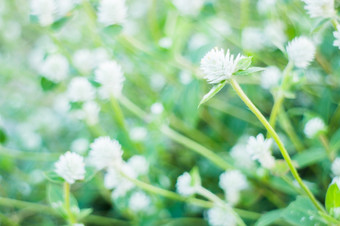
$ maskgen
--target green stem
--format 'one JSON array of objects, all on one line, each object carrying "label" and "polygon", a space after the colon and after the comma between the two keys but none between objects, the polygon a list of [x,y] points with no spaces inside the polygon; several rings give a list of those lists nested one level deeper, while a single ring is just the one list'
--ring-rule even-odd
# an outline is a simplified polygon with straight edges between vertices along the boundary
[{"label": "green stem", "polygon": [[243,102],[244,102],[255,115],[264,126],[267,130],[268,132],[275,141],[278,146],[283,157],[287,163],[290,170],[293,176],[296,180],[300,186],[305,192],[312,202],[316,207],[319,210],[326,213],[326,212],[323,207],[316,199],[312,193],[309,189],[303,182],[296,169],[295,168],[291,159],[281,140],[276,132],[266,119],[247,96],[239,85],[236,80],[232,79],[230,79],[230,83]]},{"label": "green stem", "polygon": [[319,139],[323,146],[325,150],[330,161],[333,162],[335,157],[334,154],[331,149],[329,145],[329,142],[327,138],[324,134],[320,134],[319,137]]},{"label": "green stem", "polygon": [[127,127],[126,127],[125,123],[124,116],[120,107],[115,97],[112,96],[110,99],[110,101],[114,114],[114,118],[116,122],[117,122],[119,127],[128,135]]},{"label": "green stem", "polygon": [[64,196],[64,203],[67,214],[68,219],[69,223],[71,226],[76,223],[76,219],[71,210],[70,203],[70,184],[66,182],[65,181],[63,186]]}]

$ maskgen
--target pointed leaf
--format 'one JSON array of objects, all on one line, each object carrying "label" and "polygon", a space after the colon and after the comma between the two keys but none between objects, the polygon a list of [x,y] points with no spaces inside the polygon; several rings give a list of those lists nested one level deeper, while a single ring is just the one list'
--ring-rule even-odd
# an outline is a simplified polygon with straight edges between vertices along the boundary
[{"label": "pointed leaf", "polygon": [[265,68],[259,67],[252,67],[250,68],[249,68],[246,70],[239,71],[235,73],[233,74],[235,75],[239,75],[237,76],[242,75],[246,75],[251,74],[265,70]]},{"label": "pointed leaf", "polygon": [[340,207],[340,191],[338,187],[337,183],[332,183],[328,188],[327,193],[326,191],[326,196],[325,205],[328,212],[330,212],[332,208],[335,208]]},{"label": "pointed leaf", "polygon": [[241,59],[240,59],[236,66],[236,71],[243,70],[244,70],[248,69],[252,62],[252,57],[245,57]]},{"label": "pointed leaf", "polygon": [[205,95],[203,97],[201,101],[198,106],[198,108],[204,103],[211,99],[214,96],[224,87],[227,81],[226,80],[222,82],[217,85],[216,85]]}]

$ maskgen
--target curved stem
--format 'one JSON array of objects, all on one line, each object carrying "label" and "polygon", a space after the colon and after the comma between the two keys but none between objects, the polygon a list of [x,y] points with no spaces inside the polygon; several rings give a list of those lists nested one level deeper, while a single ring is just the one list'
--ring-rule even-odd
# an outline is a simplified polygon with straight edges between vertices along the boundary
[{"label": "curved stem", "polygon": [[239,85],[236,80],[232,79],[230,79],[230,84],[231,84],[233,88],[242,100],[249,108],[255,115],[264,126],[267,130],[268,132],[273,138],[278,146],[283,157],[288,165],[289,168],[293,176],[296,180],[300,186],[305,192],[317,209],[325,213],[327,213],[326,212],[323,207],[316,199],[312,193],[309,189],[303,182],[296,169],[294,166],[292,161],[289,155],[277,133],[262,114],[247,96]]},{"label": "curved stem", "polygon": [[76,221],[75,217],[72,212],[70,206],[70,184],[66,182],[65,181],[63,186],[64,196],[64,203],[67,214],[67,217],[70,225],[72,225],[76,223]]}]

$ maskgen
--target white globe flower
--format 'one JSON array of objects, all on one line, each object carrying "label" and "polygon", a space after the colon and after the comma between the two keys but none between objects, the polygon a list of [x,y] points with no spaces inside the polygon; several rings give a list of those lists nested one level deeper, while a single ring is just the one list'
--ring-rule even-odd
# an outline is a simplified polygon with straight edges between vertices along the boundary
[{"label": "white globe flower", "polygon": [[31,10],[31,14],[37,16],[39,20],[39,23],[43,26],[47,26],[53,23],[55,19],[55,14],[57,9],[55,0],[31,0],[30,5]]},{"label": "white globe flower", "polygon": [[272,144],[273,140],[271,139],[265,139],[263,135],[264,134],[259,134],[255,137],[251,136],[248,140],[247,146],[247,150],[254,160],[258,160],[262,166],[263,167],[268,169],[272,169],[275,165],[275,160],[271,153],[270,148]]},{"label": "white globe flower", "polygon": [[103,99],[107,99],[111,97],[112,96],[116,97],[120,96],[123,87],[123,83],[125,79],[120,65],[115,61],[108,61],[101,63],[95,72],[95,79],[99,84],[100,82],[101,86],[99,89],[99,93]]},{"label": "white globe flower", "polygon": [[235,226],[237,225],[237,221],[235,216],[229,211],[225,208],[220,207],[216,206],[208,210],[206,215],[210,226]]},{"label": "white globe flower", "polygon": [[131,157],[127,162],[128,165],[137,172],[138,175],[146,175],[148,173],[149,169],[149,164],[145,157],[143,156],[137,155],[135,155]]},{"label": "white globe flower", "polygon": [[237,165],[243,168],[249,169],[254,168],[255,164],[249,153],[246,151],[247,149],[246,145],[241,144],[237,144],[231,149],[230,154],[230,155],[234,160]]},{"label": "white globe flower", "polygon": [[326,128],[325,124],[321,118],[317,117],[315,117],[307,122],[304,128],[304,132],[305,134],[308,138],[312,138],[320,132],[326,129]]},{"label": "white globe flower", "polygon": [[129,200],[129,209],[130,209],[135,212],[139,212],[143,211],[143,212],[147,211],[150,207],[151,203],[151,201],[150,197],[145,194],[144,192],[139,191],[134,193],[133,193]]},{"label": "white globe flower", "polygon": [[59,54],[55,54],[47,57],[47,58],[43,63],[40,69],[40,73],[45,77],[50,80],[54,82],[60,82],[66,79],[68,75],[69,71],[69,65],[67,60],[63,55]]},{"label": "white globe flower", "polygon": [[287,50],[288,57],[291,62],[297,67],[301,68],[305,68],[313,61],[316,49],[314,43],[310,40],[307,38],[303,36],[293,39],[290,43],[289,42],[286,50]]},{"label": "white globe flower", "polygon": [[338,24],[336,31],[333,32],[333,34],[335,38],[334,42],[333,43],[334,46],[339,48],[340,50],[340,27]]},{"label": "white globe flower", "polygon": [[99,170],[104,168],[113,167],[118,166],[116,165],[121,165],[122,161],[122,156],[123,152],[120,145],[117,140],[112,140],[107,136],[105,137],[100,137],[96,139],[95,140],[90,146],[91,149],[89,155],[89,162]]},{"label": "white globe flower", "polygon": [[55,172],[60,176],[66,180],[69,184],[73,184],[76,180],[83,180],[85,176],[85,166],[83,157],[79,155],[76,153],[70,152],[66,152],[64,155],[60,156],[59,160],[55,163]]},{"label": "white globe flower", "polygon": [[193,195],[196,191],[196,189],[192,184],[192,179],[191,175],[187,172],[185,172],[177,178],[177,180],[176,187],[177,191],[180,195],[187,196]]},{"label": "white globe flower", "polygon": [[195,16],[199,14],[200,11],[203,6],[204,2],[204,0],[189,0],[185,1],[181,0],[172,0],[172,2],[179,12],[183,15]]},{"label": "white globe flower", "polygon": [[82,108],[74,112],[74,116],[78,119],[81,120],[85,120],[88,125],[96,125],[99,121],[99,116],[100,108],[98,104],[96,102],[92,101],[88,101],[83,104]]},{"label": "white globe flower", "polygon": [[87,79],[83,77],[76,77],[72,79],[68,87],[68,92],[67,90],[69,100],[73,102],[79,102],[77,101],[83,102],[93,100],[95,96],[95,89]]},{"label": "white globe flower", "polygon": [[145,140],[146,136],[147,138],[147,133],[148,133],[145,127],[135,127],[131,129],[129,133],[130,137],[133,141],[141,141]]},{"label": "white globe flower", "polygon": [[314,18],[318,17],[327,18],[333,17],[335,15],[334,4],[334,0],[302,0],[306,5],[305,4],[305,8],[310,16],[310,17]]},{"label": "white globe flower", "polygon": [[340,176],[340,158],[339,157],[337,158],[333,161],[331,168],[332,172],[335,176]]},{"label": "white globe flower", "polygon": [[285,25],[282,21],[278,20],[274,21],[270,21],[266,26],[264,30],[264,32],[267,38],[275,45],[279,47],[280,47],[287,41],[287,37],[285,33]]},{"label": "white globe flower", "polygon": [[261,74],[261,86],[265,89],[269,89],[275,87],[279,84],[280,78],[281,80],[282,75],[281,71],[275,66],[268,66]]},{"label": "white globe flower", "polygon": [[71,143],[71,147],[70,149],[74,152],[81,154],[85,154],[85,153],[88,149],[89,145],[89,141],[85,138],[79,138],[75,140]]},{"label": "white globe flower", "polygon": [[87,49],[80,49],[75,52],[72,59],[74,64],[81,72],[88,73],[93,69],[94,65],[94,58],[91,51]]},{"label": "white globe flower", "polygon": [[240,191],[241,191],[248,188],[248,184],[246,176],[242,174],[239,170],[229,170],[231,171],[227,171],[220,175],[219,180],[219,185],[224,191],[225,192],[228,203],[232,205],[236,204],[239,200],[239,195]]},{"label": "white globe flower", "polygon": [[228,49],[226,55],[223,49],[213,48],[215,49],[213,49],[207,53],[201,61],[201,65],[200,67],[203,72],[205,75],[205,79],[210,83],[215,84],[213,83],[218,83],[224,80],[229,79],[230,79],[233,73],[236,72],[238,61],[244,57],[239,54],[238,54],[236,58],[233,57],[235,56],[230,54],[229,50]]},{"label": "white globe flower", "polygon": [[99,2],[98,13],[98,22],[104,25],[104,26],[108,26],[116,24],[120,24],[124,23],[125,20],[127,15],[127,9],[125,4],[125,0],[102,0]]}]

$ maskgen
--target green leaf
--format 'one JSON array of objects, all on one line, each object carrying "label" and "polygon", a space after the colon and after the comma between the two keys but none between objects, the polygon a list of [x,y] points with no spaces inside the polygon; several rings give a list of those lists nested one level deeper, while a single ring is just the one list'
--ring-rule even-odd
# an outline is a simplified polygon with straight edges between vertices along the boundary
[{"label": "green leaf", "polygon": [[261,226],[274,225],[273,223],[281,218],[281,215],[284,210],[285,209],[278,209],[266,213],[261,216],[257,221],[255,225],[256,226]]},{"label": "green leaf", "polygon": [[114,36],[118,35],[122,30],[124,28],[120,25],[112,25],[110,26],[104,27],[102,30],[104,34],[105,34],[111,37]]},{"label": "green leaf", "polygon": [[77,220],[80,221],[90,215],[93,211],[93,209],[91,208],[87,208],[85,209],[81,209],[79,213],[77,215]]},{"label": "green leaf", "polygon": [[45,176],[47,179],[49,181],[53,183],[57,183],[61,184],[65,182],[66,181],[55,172],[53,171],[48,171],[50,172],[45,172]]},{"label": "green leaf", "polygon": [[191,185],[194,186],[200,186],[201,184],[201,180],[198,167],[196,166],[190,171],[191,179],[192,177]]},{"label": "green leaf", "polygon": [[48,184],[47,189],[47,199],[51,207],[57,211],[61,216],[65,218],[67,217],[67,213],[64,208],[64,204],[63,191],[62,186],[53,184]]},{"label": "green leaf", "polygon": [[225,81],[227,80],[223,81],[217,85],[216,85],[205,95],[203,97],[198,106],[198,108],[204,103],[211,99],[214,96],[224,87],[227,81]]},{"label": "green leaf", "polygon": [[94,178],[94,177],[97,173],[99,171],[95,169],[96,168],[90,167],[86,167],[86,171],[85,175],[84,182],[87,182]]},{"label": "green leaf", "polygon": [[63,17],[55,21],[51,26],[52,29],[54,30],[58,30],[72,17],[68,16],[64,16],[66,17]]},{"label": "green leaf", "polygon": [[311,165],[322,161],[327,158],[327,153],[322,149],[317,148],[315,149],[308,149],[301,153],[296,153],[298,154],[294,155],[293,159],[297,164],[299,168],[304,168]]},{"label": "green leaf", "polygon": [[321,226],[323,225],[327,225],[325,221],[323,219],[318,213],[318,211],[309,198],[302,196],[298,196],[296,200],[289,205],[282,213],[282,218],[286,221],[291,225],[302,226],[310,226],[317,225]]},{"label": "green leaf", "polygon": [[338,187],[337,183],[332,183],[328,188],[327,192],[326,193],[326,197],[325,202],[326,210],[329,212],[331,212],[331,209],[334,208],[340,207],[340,191]]},{"label": "green leaf", "polygon": [[252,62],[252,57],[246,57],[241,59],[240,59],[236,66],[236,70],[234,71],[244,70],[248,69]]},{"label": "green leaf", "polygon": [[7,136],[5,130],[2,128],[0,128],[0,143],[2,144],[6,142],[7,140]]},{"label": "green leaf", "polygon": [[265,70],[265,68],[259,67],[250,67],[252,68],[248,68],[247,70],[236,71],[238,72],[234,73],[234,75],[239,75],[237,76],[243,75],[247,75],[251,74]]},{"label": "green leaf", "polygon": [[315,33],[317,32],[326,26],[330,20],[327,18],[325,19],[321,19],[317,21],[317,22],[313,27],[311,31],[311,33]]},{"label": "green leaf", "polygon": [[51,81],[44,77],[41,77],[40,83],[43,90],[44,91],[50,91],[54,89],[57,85],[57,84]]}]

